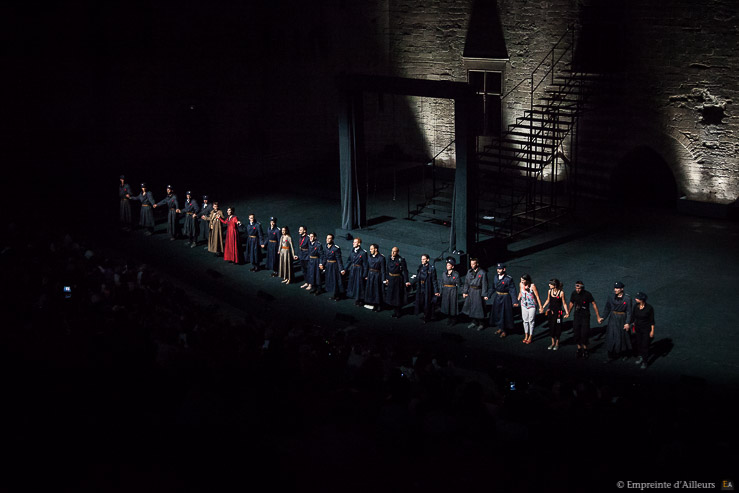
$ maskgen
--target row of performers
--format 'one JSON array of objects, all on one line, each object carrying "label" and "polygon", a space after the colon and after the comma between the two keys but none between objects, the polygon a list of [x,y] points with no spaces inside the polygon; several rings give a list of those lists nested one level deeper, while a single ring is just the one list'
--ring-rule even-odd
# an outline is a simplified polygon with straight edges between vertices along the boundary
[{"label": "row of performers", "polygon": [[[172,187],[168,185],[166,198],[157,203],[143,182],[139,196],[134,196],[121,175],[121,222],[124,229],[131,226],[130,200],[140,201],[142,206],[139,225],[150,235],[154,227],[153,208],[165,206],[168,210],[167,231],[172,241],[179,236],[179,217],[184,217],[182,232],[192,248],[200,241],[207,242],[206,250],[235,264],[250,263],[254,272],[260,270],[263,257],[262,249],[266,249],[266,268],[286,284],[293,282],[293,262],[298,260],[305,280],[301,287],[316,295],[325,290],[331,299],[337,301],[345,297],[355,300],[355,305],[371,305],[376,312],[385,304],[393,308],[393,317],[400,317],[402,307],[406,305],[408,288],[415,286],[415,313],[422,316],[423,323],[430,321],[437,304],[449,325],[455,325],[459,312],[470,318],[469,328],[483,331],[486,305],[490,307],[489,320],[499,337],[506,337],[513,328],[513,310],[520,306],[526,344],[532,343],[537,306],[539,313],[546,313],[551,339],[550,350],[558,350],[564,320],[574,314],[573,324],[578,357],[588,358],[588,336],[590,328],[590,306],[594,308],[598,324],[607,319],[606,346],[610,357],[628,354],[635,343],[639,352],[638,364],[645,368],[648,343],[654,336],[654,309],[646,302],[647,294],[637,293],[634,303],[620,282],[615,283],[613,294],[608,297],[602,317],[590,292],[578,281],[568,303],[558,279],[551,279],[545,303],[541,302],[537,288],[528,275],[522,275],[518,289],[503,263],[496,264],[497,273],[489,284],[487,274],[473,258],[464,279],[458,274],[454,258],[447,259],[446,268],[439,277],[429,255],[424,254],[414,276],[409,276],[406,260],[399,255],[399,248],[393,247],[389,258],[381,254],[377,244],[370,245],[369,252],[363,249],[361,239],[355,237],[345,265],[340,248],[330,233],[323,244],[302,225],[294,245],[288,226],[277,228],[277,218],[271,217],[266,233],[253,213],[248,216],[248,222],[240,221],[234,208],[227,208],[225,213],[205,195],[200,206],[189,191],[181,208]],[[458,300],[460,290],[464,301],[460,311]],[[245,252],[242,246],[241,233],[245,234]]]}]

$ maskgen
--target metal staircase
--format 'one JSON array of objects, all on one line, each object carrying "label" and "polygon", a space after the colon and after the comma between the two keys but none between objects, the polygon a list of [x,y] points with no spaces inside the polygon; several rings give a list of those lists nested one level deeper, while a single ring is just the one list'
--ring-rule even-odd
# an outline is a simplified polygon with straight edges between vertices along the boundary
[{"label": "metal staircase", "polygon": [[584,110],[590,85],[599,76],[573,70],[571,63],[574,43],[574,29],[570,27],[528,77],[509,90],[502,98],[503,102],[513,94],[520,96],[527,83],[529,91],[529,108],[499,136],[494,137],[478,147],[477,160],[477,242],[491,237],[511,239],[544,231],[549,224],[558,222],[569,216],[574,206],[575,183],[572,178],[577,156],[577,120]]},{"label": "metal staircase", "polygon": [[[600,79],[599,75],[580,71],[572,66],[575,29],[571,25],[527,78],[522,80],[501,97],[502,108],[513,95],[520,98],[528,91],[527,109],[498,136],[478,137],[476,156],[473,168],[476,172],[475,182],[477,202],[477,222],[475,243],[491,238],[518,239],[544,232],[550,225],[560,223],[570,216],[575,204],[577,152],[577,120],[584,110],[594,82]],[[408,215],[418,220],[441,222],[451,221],[453,181],[436,180],[429,198]]]}]

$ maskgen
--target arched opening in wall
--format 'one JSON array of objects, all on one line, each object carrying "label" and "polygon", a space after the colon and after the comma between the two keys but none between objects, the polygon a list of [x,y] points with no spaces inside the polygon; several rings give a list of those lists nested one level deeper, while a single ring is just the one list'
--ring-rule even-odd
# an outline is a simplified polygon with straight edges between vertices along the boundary
[{"label": "arched opening in wall", "polygon": [[629,152],[621,159],[612,173],[610,187],[610,198],[630,206],[636,205],[660,208],[675,208],[678,197],[678,189],[676,181],[669,166],[659,153],[649,147],[641,146]]}]

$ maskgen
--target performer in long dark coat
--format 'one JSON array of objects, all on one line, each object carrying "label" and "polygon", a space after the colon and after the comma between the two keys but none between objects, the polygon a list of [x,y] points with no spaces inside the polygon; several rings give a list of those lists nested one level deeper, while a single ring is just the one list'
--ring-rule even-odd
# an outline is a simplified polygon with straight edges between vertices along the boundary
[{"label": "performer in long dark coat", "polygon": [[424,313],[422,321],[424,324],[431,320],[433,315],[433,307],[434,297],[440,296],[437,275],[435,268],[429,261],[431,257],[427,254],[421,255],[421,263],[413,280],[416,285],[416,292],[414,314]]},{"label": "performer in long dark coat", "polygon": [[297,249],[297,253],[303,275],[304,283],[299,287],[303,288],[307,288],[308,282],[309,244],[310,241],[305,226],[300,226],[298,230]]},{"label": "performer in long dark coat", "polygon": [[133,192],[129,184],[125,182],[125,176],[120,174],[119,194],[120,204],[119,209],[120,225],[125,230],[130,230],[132,223],[132,219],[130,203],[130,197]]},{"label": "performer in long dark coat", "polygon": [[270,217],[270,225],[266,233],[266,247],[267,253],[266,268],[273,271],[270,277],[277,277],[279,268],[279,242],[281,235],[281,229],[276,226],[277,219],[274,217]]},{"label": "performer in long dark coat", "polygon": [[252,264],[250,271],[255,272],[259,270],[262,256],[261,248],[264,248],[264,234],[262,226],[255,218],[255,214],[249,214],[249,222],[246,226],[247,243],[246,244],[246,257],[245,261]]},{"label": "performer in long dark coat", "polygon": [[632,318],[633,303],[630,296],[624,293],[624,285],[621,281],[614,284],[614,293],[607,299],[602,317],[598,319],[599,324],[609,317],[606,333],[606,349],[610,359],[614,359],[621,355],[627,356],[632,348],[629,331],[630,327],[629,323]]},{"label": "performer in long dark coat", "polygon": [[153,193],[148,190],[146,183],[141,183],[141,193],[135,197],[130,197],[131,200],[141,201],[141,206],[139,226],[145,229],[145,235],[152,235],[155,226],[153,212],[153,208],[156,203],[153,196]]},{"label": "performer in long dark coat", "polygon": [[[213,209],[213,207],[209,200],[208,195],[203,195],[202,200],[203,201],[202,206],[200,213],[199,234],[198,241],[203,241],[207,244],[209,239],[210,233],[210,222],[209,220],[210,214]],[[207,246],[205,248],[207,251]]]},{"label": "performer in long dark coat", "polygon": [[162,200],[153,206],[155,208],[159,206],[166,205],[168,209],[168,213],[167,232],[170,236],[170,241],[174,241],[177,237],[179,228],[179,224],[177,211],[179,210],[179,205],[177,197],[172,186],[168,184],[167,189],[167,196]]},{"label": "performer in long dark coat", "polygon": [[367,251],[361,248],[361,238],[353,238],[353,247],[349,254],[346,265],[349,272],[349,276],[347,286],[347,297],[355,299],[355,305],[361,305],[364,295],[365,280],[368,270],[368,256]]},{"label": "performer in long dark coat", "polygon": [[334,243],[334,234],[328,234],[326,238],[326,244],[322,250],[323,254],[319,266],[325,273],[325,289],[331,300],[338,301],[344,292],[342,277],[345,273],[341,251],[340,247]]},{"label": "performer in long dark coat", "polygon": [[461,277],[455,269],[456,263],[455,258],[449,257],[446,263],[446,269],[443,273],[441,279],[441,299],[440,312],[448,316],[447,324],[452,325],[456,323],[457,317],[459,311],[458,298],[458,293],[461,283]]},{"label": "performer in long dark coat", "polygon": [[309,233],[309,245],[308,249],[309,257],[309,261],[307,275],[309,284],[306,288],[312,294],[319,295],[321,290],[321,268],[320,270],[321,258],[324,256],[322,244],[317,239],[315,233]]},{"label": "performer in long dark coat", "polygon": [[406,260],[400,256],[398,247],[393,247],[391,251],[391,256],[386,259],[386,277],[384,282],[386,286],[385,295],[385,302],[389,305],[393,307],[394,311],[392,317],[396,318],[400,317],[402,307],[407,303],[407,298],[406,285],[409,281],[409,275]]},{"label": "performer in long dark coat", "polygon": [[472,320],[468,328],[475,328],[479,331],[484,328],[483,321],[485,316],[484,311],[484,300],[487,300],[487,279],[486,272],[478,266],[478,261],[475,257],[470,260],[470,268],[465,277],[464,285],[462,291],[464,301],[462,309],[462,313],[467,315]]},{"label": "performer in long dark coat", "polygon": [[386,266],[385,257],[379,251],[379,245],[373,243],[370,247],[370,253],[368,257],[368,266],[365,286],[364,303],[373,305],[373,311],[381,311],[383,299],[383,283],[386,277],[385,270]]},{"label": "performer in long dark coat", "polygon": [[186,200],[183,209],[176,211],[179,213],[184,213],[184,219],[183,234],[189,239],[188,243],[191,248],[195,248],[197,241],[197,227],[199,223],[198,215],[200,211],[197,201],[193,199],[191,191],[186,191]]},{"label": "performer in long dark coat", "polygon": [[517,293],[515,285],[512,278],[505,273],[506,268],[505,264],[498,263],[496,267],[498,274],[493,276],[493,281],[487,296],[487,303],[492,305],[490,316],[490,325],[499,327],[495,333],[501,337],[506,337],[507,333],[512,331],[513,327],[513,307],[518,307]]}]

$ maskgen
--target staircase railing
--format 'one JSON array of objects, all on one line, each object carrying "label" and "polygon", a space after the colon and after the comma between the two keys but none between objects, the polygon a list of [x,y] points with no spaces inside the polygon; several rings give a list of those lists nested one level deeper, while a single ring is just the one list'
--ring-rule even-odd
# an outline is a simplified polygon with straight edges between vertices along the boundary
[{"label": "staircase railing", "polygon": [[[522,142],[522,148],[513,153],[514,158],[520,154],[521,161],[526,163],[526,189],[516,198],[514,193],[510,207],[510,214],[507,219],[509,235],[515,235],[514,219],[521,214],[531,218],[532,227],[536,227],[539,204],[544,203],[543,187],[539,187],[539,203],[536,200],[536,185],[546,167],[551,164],[552,168],[551,198],[549,208],[556,207],[556,155],[559,145],[573,129],[572,122],[561,129],[559,115],[542,113],[541,125],[534,127],[535,107],[535,94],[546,80],[554,87],[556,70],[568,54],[572,54],[574,47],[575,30],[573,25],[569,25],[566,30],[528,76],[517,83],[501,97],[501,103],[528,81],[529,87],[529,109],[524,111],[524,116],[516,118],[516,122],[509,125],[506,131],[501,130],[497,145],[499,170],[503,161],[503,140],[517,129],[527,131],[526,145]],[[573,85],[570,79],[554,94],[558,96],[550,100],[551,109],[558,114],[562,106],[562,102],[568,94],[572,93]],[[545,158],[535,165],[534,157],[538,153]],[[525,200],[524,212],[517,212]],[[576,116],[579,111],[579,107],[571,114]]]},{"label": "staircase railing", "polygon": [[[431,166],[432,182],[432,191],[431,198],[435,197],[438,191],[437,187],[436,172],[436,161],[439,156],[443,153],[451,146],[455,143],[455,140],[452,140],[442,149],[438,152],[436,154],[427,164]],[[428,198],[425,199],[428,201]]]}]

